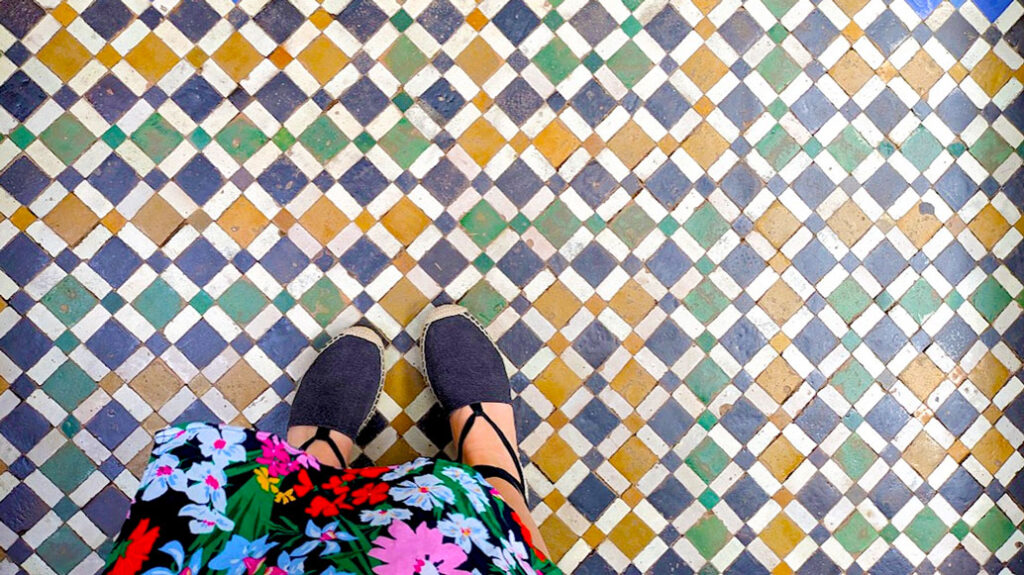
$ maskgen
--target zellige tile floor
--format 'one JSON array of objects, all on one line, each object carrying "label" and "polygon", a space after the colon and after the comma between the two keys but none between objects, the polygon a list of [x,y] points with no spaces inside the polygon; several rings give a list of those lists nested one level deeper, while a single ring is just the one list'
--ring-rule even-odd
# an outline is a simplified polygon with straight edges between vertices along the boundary
[{"label": "zellige tile floor", "polygon": [[92,573],[100,568],[144,466],[152,433],[169,423],[205,419],[282,431],[294,382],[329,337],[364,316],[390,338],[386,395],[363,438],[363,461],[395,462],[444,447],[446,425],[419,373],[415,340],[429,306],[458,300],[480,316],[509,359],[536,517],[559,565],[579,573],[1023,573],[1024,313],[1024,135],[1024,6],[1009,0],[590,0],[323,0],[0,0],[0,573]]}]

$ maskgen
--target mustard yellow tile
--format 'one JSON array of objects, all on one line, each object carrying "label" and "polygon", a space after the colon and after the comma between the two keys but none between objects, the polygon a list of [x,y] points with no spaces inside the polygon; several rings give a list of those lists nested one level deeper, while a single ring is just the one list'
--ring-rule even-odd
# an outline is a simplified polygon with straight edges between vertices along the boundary
[{"label": "mustard yellow tile", "polygon": [[656,144],[639,125],[630,119],[607,143],[608,148],[629,168],[633,168],[654,148]]},{"label": "mustard yellow tile", "polygon": [[899,380],[905,384],[921,401],[925,400],[945,378],[944,374],[926,354],[920,354],[910,362],[898,376]]},{"label": "mustard yellow tile", "polygon": [[632,405],[637,406],[657,384],[657,380],[648,373],[636,360],[631,358],[610,383],[611,387]]},{"label": "mustard yellow tile", "polygon": [[239,32],[235,32],[212,54],[212,58],[224,72],[237,82],[243,81],[262,60],[262,56]]},{"label": "mustard yellow tile", "polygon": [[856,243],[871,226],[872,222],[862,210],[851,200],[847,200],[844,204],[839,207],[827,220],[828,225],[847,246],[851,246]]},{"label": "mustard yellow tile", "polygon": [[973,447],[970,453],[991,473],[996,473],[1006,462],[1014,452],[1014,448],[1006,439],[995,427],[989,429]]},{"label": "mustard yellow tile", "polygon": [[[703,92],[707,92],[723,77],[728,73],[728,67],[716,56],[712,50],[705,45],[701,45],[681,66],[683,73]],[[712,32],[715,27],[705,20],[711,26]]]},{"label": "mustard yellow tile", "polygon": [[577,459],[576,455],[568,444],[559,435],[555,434],[546,440],[534,454],[531,459],[551,481],[556,481],[563,476]]},{"label": "mustard yellow tile", "polygon": [[802,379],[780,355],[772,360],[769,364],[755,379],[758,385],[768,393],[776,403],[781,404],[800,386]]},{"label": "mustard yellow tile", "polygon": [[416,287],[411,281],[404,277],[397,282],[379,302],[384,309],[401,325],[406,325],[430,302]]},{"label": "mustard yellow tile", "polygon": [[[874,71],[857,52],[851,49],[842,56],[829,70],[829,74],[843,89],[849,95],[855,95],[874,75]],[[850,25],[856,27],[855,22]]]},{"label": "mustard yellow tile", "polygon": [[770,549],[781,559],[788,555],[804,537],[804,533],[796,523],[784,513],[780,513],[760,532],[759,537],[765,544]]},{"label": "mustard yellow tile", "polygon": [[758,460],[766,467],[779,482],[783,482],[803,461],[804,457],[784,435],[778,435],[766,449],[758,456]]},{"label": "mustard yellow tile", "polygon": [[765,237],[774,247],[779,248],[792,236],[801,225],[800,221],[780,202],[775,200],[754,223],[755,229]]},{"label": "mustard yellow tile", "polygon": [[1009,380],[1011,374],[1008,368],[994,355],[990,351],[986,353],[970,373],[969,377],[972,383],[989,399],[993,399],[1002,389]]},{"label": "mustard yellow tile", "polygon": [[780,326],[793,317],[803,306],[803,300],[784,280],[778,279],[762,296],[758,302],[761,308]]},{"label": "mustard yellow tile", "polygon": [[942,461],[945,457],[947,451],[925,432],[923,430],[905,449],[903,453],[904,460],[923,478],[927,478]]},{"label": "mustard yellow tile", "polygon": [[333,78],[349,61],[349,57],[326,36],[322,35],[315,39],[298,55],[297,59],[322,86]]},{"label": "mustard yellow tile", "polygon": [[388,370],[385,376],[384,392],[400,406],[406,407],[425,389],[426,384],[420,371],[402,357]]},{"label": "mustard yellow tile", "polygon": [[485,119],[480,117],[458,138],[458,143],[477,164],[482,167],[487,165],[490,161],[505,144],[505,140],[497,130]]},{"label": "mustard yellow tile", "polygon": [[575,374],[564,362],[561,358],[556,358],[535,378],[534,383],[544,396],[556,406],[562,406],[582,385],[582,379]]},{"label": "mustard yellow tile", "polygon": [[381,219],[382,225],[400,242],[405,246],[410,245],[423,231],[430,223],[429,217],[411,200],[407,196],[403,196]]},{"label": "mustard yellow tile", "polygon": [[999,211],[991,204],[986,204],[968,225],[968,227],[978,240],[990,251],[997,242],[1001,240],[1009,230],[1011,226]]},{"label": "mustard yellow tile", "polygon": [[65,82],[71,80],[85,65],[92,57],[90,52],[66,30],[60,29],[37,53],[37,58]]},{"label": "mustard yellow tile", "polygon": [[556,281],[535,301],[534,306],[554,327],[559,329],[565,326],[568,322],[578,311],[582,306],[582,302],[560,281]]},{"label": "mustard yellow tile", "polygon": [[556,118],[543,129],[534,139],[533,144],[548,160],[557,170],[562,164],[576,149],[580,147],[581,143],[575,136],[561,121]]},{"label": "mustard yellow tile", "polygon": [[635,557],[649,544],[656,534],[637,516],[633,512],[629,512],[610,532],[608,538],[628,557]]},{"label": "mustard yellow tile", "polygon": [[610,307],[623,319],[631,325],[635,326],[646,317],[656,304],[654,299],[635,279],[629,279],[614,295],[609,303]]},{"label": "mustard yellow tile", "polygon": [[[478,85],[482,86],[501,66],[504,61],[488,44],[483,38],[476,36],[455,59],[456,64]],[[475,12],[479,14],[479,10],[474,10],[467,19],[468,23]]]},{"label": "mustard yellow tile", "polygon": [[922,98],[926,97],[931,88],[943,75],[943,70],[925,50],[921,49],[900,69],[900,74],[907,82]]},{"label": "mustard yellow tile", "polygon": [[973,67],[970,73],[971,78],[991,97],[995,96],[1010,79],[1013,75],[1013,71],[1002,59],[997,56],[995,52],[990,51]]},{"label": "mustard yellow tile", "polygon": [[[914,245],[920,249],[942,228],[942,223],[919,202],[895,223]],[[844,241],[851,240],[857,234],[848,234]],[[867,217],[861,213],[862,220],[857,221],[866,221]],[[861,223],[861,227],[865,224]]]}]

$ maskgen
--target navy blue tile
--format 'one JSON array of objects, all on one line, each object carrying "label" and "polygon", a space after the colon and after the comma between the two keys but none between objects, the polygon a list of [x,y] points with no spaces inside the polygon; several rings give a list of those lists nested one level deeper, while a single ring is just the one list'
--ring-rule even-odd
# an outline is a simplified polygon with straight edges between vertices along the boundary
[{"label": "navy blue tile", "polygon": [[82,19],[101,36],[108,41],[115,37],[133,18],[132,12],[119,0],[94,0],[81,14]]},{"label": "navy blue tile", "polygon": [[140,426],[135,419],[117,400],[112,400],[99,410],[85,426],[104,446],[111,450],[115,448]]},{"label": "navy blue tile", "polygon": [[650,427],[669,445],[676,445],[681,438],[692,426],[695,420],[675,399],[668,399],[665,403],[647,422]]},{"label": "navy blue tile", "polygon": [[305,269],[309,262],[309,258],[287,237],[282,237],[261,259],[261,264],[281,285],[289,283]]},{"label": "navy blue tile", "polygon": [[667,5],[646,24],[645,31],[667,52],[672,51],[687,35],[691,29],[688,23],[682,18],[672,5]]},{"label": "navy blue tile", "polygon": [[498,345],[506,357],[517,367],[523,367],[536,353],[542,347],[543,343],[523,321],[518,321],[498,339]]},{"label": "navy blue tile", "polygon": [[253,19],[277,44],[284,43],[305,20],[301,13],[287,0],[270,0]]},{"label": "navy blue tile", "polygon": [[339,180],[339,184],[362,206],[366,206],[382,192],[388,186],[388,181],[380,171],[366,158],[361,158],[346,171]]},{"label": "navy blue tile", "polygon": [[50,431],[51,426],[47,420],[27,403],[23,402],[17,405],[9,414],[0,421],[0,433],[21,452],[28,452]]},{"label": "navy blue tile", "polygon": [[646,339],[645,346],[653,352],[666,366],[671,367],[692,344],[690,338],[670,320],[666,320]]},{"label": "navy blue tile", "polygon": [[185,275],[200,287],[205,285],[222,270],[227,261],[221,253],[205,238],[201,236],[180,254],[175,262]]},{"label": "navy blue tile", "polygon": [[910,491],[896,475],[890,471],[876,484],[869,494],[870,499],[887,518],[891,519],[900,511],[913,495]]},{"label": "navy blue tile", "polygon": [[10,358],[21,369],[27,371],[46,354],[52,346],[50,340],[28,319],[22,318],[5,334],[0,339],[0,350]]},{"label": "navy blue tile", "polygon": [[[223,99],[220,93],[215,90],[202,76],[196,75],[190,78],[170,97],[193,121],[200,123],[207,118],[214,109],[220,104]],[[202,0],[195,0],[201,3]]]},{"label": "navy blue tile", "polygon": [[543,183],[531,168],[520,159],[516,159],[493,183],[520,209],[527,204],[542,187]]},{"label": "navy blue tile", "polygon": [[37,524],[49,510],[49,506],[43,501],[25,483],[17,483],[8,495],[0,501],[0,521],[17,534],[23,534]]},{"label": "navy blue tile", "polygon": [[90,184],[113,204],[119,204],[135,187],[139,181],[139,177],[131,167],[116,154],[111,154],[87,177]]},{"label": "navy blue tile", "polygon": [[740,397],[722,417],[720,423],[740,442],[746,444],[757,432],[763,425],[766,420],[765,416],[745,397]]},{"label": "navy blue tile", "polygon": [[521,288],[525,287],[543,268],[543,262],[525,242],[519,240],[497,263],[498,268],[514,283]]},{"label": "navy blue tile", "polygon": [[491,20],[513,45],[518,45],[539,25],[540,20],[534,12],[521,0],[510,0]]},{"label": "navy blue tile", "polygon": [[443,287],[451,283],[468,265],[466,258],[445,239],[441,239],[429,251],[420,258],[419,265],[429,275]]},{"label": "navy blue tile", "polygon": [[446,121],[451,120],[467,102],[461,95],[446,79],[442,77],[423,93],[418,99]]},{"label": "navy blue tile", "polygon": [[[387,107],[390,101],[386,95],[367,77],[363,77],[354,84],[341,96],[340,101],[361,124],[367,125]],[[362,0],[356,0],[364,4],[371,4]]]},{"label": "navy blue tile", "polygon": [[23,233],[17,233],[0,251],[0,269],[9,277],[20,286],[25,286],[41,271],[49,264],[50,258],[35,242]]},{"label": "navy blue tile", "polygon": [[816,474],[804,485],[796,495],[797,500],[819,521],[831,510],[841,497],[840,493],[820,472]]},{"label": "navy blue tile", "polygon": [[363,43],[379,30],[387,20],[387,15],[377,7],[372,0],[353,0],[335,18],[351,33]]},{"label": "navy blue tile", "polygon": [[16,70],[0,87],[0,105],[9,113],[20,122],[24,122],[46,99],[46,94],[23,70]]},{"label": "navy blue tile", "polygon": [[667,161],[654,172],[645,182],[646,187],[656,199],[668,209],[673,209],[691,187],[692,183],[672,161]]},{"label": "navy blue tile", "polygon": [[339,262],[349,273],[364,285],[370,284],[388,264],[391,259],[366,237],[362,237],[339,258]]},{"label": "navy blue tile", "polygon": [[597,243],[591,243],[579,253],[572,263],[573,269],[583,277],[591,286],[596,288],[609,274],[616,266],[616,262],[608,252]]},{"label": "navy blue tile", "polygon": [[285,368],[306,346],[308,342],[306,338],[292,323],[287,317],[282,317],[258,340],[257,344],[278,367]]},{"label": "navy blue tile", "polygon": [[595,475],[587,475],[568,497],[570,503],[590,521],[596,521],[604,511],[615,499],[615,494],[602,482]]},{"label": "navy blue tile", "polygon": [[572,421],[573,424],[587,440],[596,445],[603,441],[619,424],[619,418],[605,406],[603,402],[595,398],[588,403]]},{"label": "navy blue tile", "polygon": [[174,180],[188,195],[194,201],[201,206],[207,202],[221,187],[224,180],[218,169],[202,154],[197,154],[174,176]]},{"label": "navy blue tile", "polygon": [[694,496],[673,476],[669,476],[649,495],[648,500],[652,506],[668,520],[674,519],[693,502]]},{"label": "navy blue tile", "polygon": [[138,339],[114,319],[110,319],[85,342],[88,349],[111,370],[118,368],[135,350],[140,344]]},{"label": "navy blue tile", "polygon": [[615,101],[596,80],[592,79],[583,86],[570,101],[572,106],[591,127],[596,127],[616,105]]},{"label": "navy blue tile", "polygon": [[187,37],[194,42],[198,42],[220,19],[220,15],[203,0],[184,0],[168,15],[171,22]]},{"label": "navy blue tile", "polygon": [[463,15],[447,0],[434,0],[416,19],[439,43],[443,43],[450,39],[464,21]]},{"label": "navy blue tile", "polygon": [[744,475],[730,488],[723,498],[740,519],[747,521],[767,502],[768,496],[758,485],[756,481],[748,475]]},{"label": "navy blue tile", "polygon": [[890,395],[885,395],[871,410],[864,418],[884,439],[891,441],[911,417],[902,406]]},{"label": "navy blue tile", "polygon": [[809,437],[817,443],[821,442],[829,435],[839,422],[839,416],[820,397],[816,397],[794,420],[797,424]]},{"label": "navy blue tile", "polygon": [[100,491],[83,509],[87,517],[109,537],[112,537],[118,533],[128,513],[130,501],[115,485],[109,485]]},{"label": "navy blue tile", "polygon": [[278,122],[283,122],[289,118],[295,109],[307,99],[306,95],[290,78],[287,74],[281,72],[262,86],[254,95],[260,103]]},{"label": "navy blue tile", "polygon": [[423,186],[439,201],[445,205],[449,205],[471,185],[465,175],[446,157],[440,160],[422,179]]},{"label": "navy blue tile", "polygon": [[666,241],[646,263],[648,270],[664,285],[670,287],[676,283],[686,271],[692,267],[692,262],[686,254],[672,241]]},{"label": "navy blue tile", "polygon": [[31,204],[50,183],[49,177],[33,163],[28,157],[23,155],[9,165],[0,176],[0,184],[15,200],[24,205]]},{"label": "navy blue tile", "polygon": [[571,183],[574,190],[593,208],[600,206],[617,187],[617,181],[597,161],[591,160],[573,179]]},{"label": "navy blue tile", "polygon": [[227,343],[203,318],[196,323],[176,342],[176,346],[195,367],[201,370],[206,367],[227,347]]},{"label": "navy blue tile", "polygon": [[605,362],[618,346],[618,341],[614,335],[598,321],[594,320],[576,339],[572,346],[590,365],[596,369]]}]

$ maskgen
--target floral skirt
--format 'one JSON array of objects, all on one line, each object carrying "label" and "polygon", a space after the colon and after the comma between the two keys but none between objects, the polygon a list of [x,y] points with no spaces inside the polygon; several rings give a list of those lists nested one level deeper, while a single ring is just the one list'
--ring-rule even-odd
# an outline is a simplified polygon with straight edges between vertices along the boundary
[{"label": "floral skirt", "polygon": [[465,575],[495,573],[559,573],[557,567],[534,547],[520,519],[478,472],[459,463],[423,458],[397,466],[343,469],[320,466],[314,457],[293,448],[273,434],[229,426],[197,423],[165,429],[157,433],[153,454],[104,572],[114,575],[173,575],[206,572],[233,575],[340,574],[347,573]]}]

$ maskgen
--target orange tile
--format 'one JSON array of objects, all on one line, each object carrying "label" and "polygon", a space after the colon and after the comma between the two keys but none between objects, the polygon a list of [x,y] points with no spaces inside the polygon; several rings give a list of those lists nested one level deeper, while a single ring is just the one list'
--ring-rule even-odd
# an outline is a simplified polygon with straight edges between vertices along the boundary
[{"label": "orange tile", "polygon": [[151,83],[156,83],[178,63],[178,57],[155,33],[150,33],[128,53],[125,59],[132,67]]},{"label": "orange tile", "polygon": [[213,53],[212,58],[224,72],[237,82],[246,79],[249,74],[264,58],[239,32],[235,32]]},{"label": "orange tile", "polygon": [[484,167],[505,144],[505,140],[497,130],[485,118],[478,118],[458,139],[458,143],[479,166]]},{"label": "orange tile", "polygon": [[354,221],[357,225],[362,231],[366,232],[375,225],[376,221],[372,215],[365,209],[361,213]]},{"label": "orange tile", "polygon": [[37,219],[33,213],[25,206],[21,206],[10,216],[9,221],[20,230],[23,231],[30,225],[36,221]]},{"label": "orange tile", "polygon": [[472,11],[471,13],[466,16],[466,23],[478,31],[482,30],[485,25],[489,22],[488,18],[477,8]]},{"label": "orange tile", "polygon": [[333,79],[336,75],[349,61],[349,57],[327,37],[322,34],[312,41],[299,55],[297,59],[316,80],[322,85]]},{"label": "orange tile", "polygon": [[284,69],[293,59],[291,55],[285,50],[283,46],[279,46],[267,57],[271,62],[280,69]]},{"label": "orange tile", "polygon": [[562,122],[556,118],[543,129],[534,139],[534,146],[546,157],[553,167],[558,169],[562,164],[581,144],[572,132],[568,130]]}]

